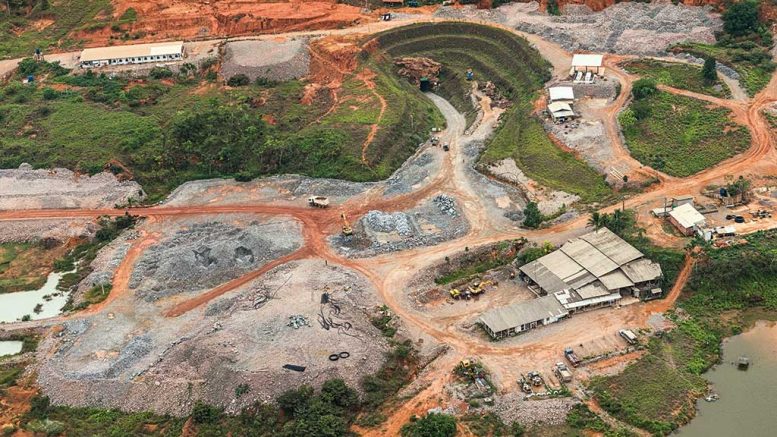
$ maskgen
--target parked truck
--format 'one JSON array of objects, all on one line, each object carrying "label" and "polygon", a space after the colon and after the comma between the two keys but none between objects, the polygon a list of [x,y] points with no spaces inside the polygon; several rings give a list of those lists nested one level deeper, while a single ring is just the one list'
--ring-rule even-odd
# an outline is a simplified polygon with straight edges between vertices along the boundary
[{"label": "parked truck", "polygon": [[329,200],[327,197],[321,196],[310,196],[308,199],[308,203],[310,207],[327,208],[329,205]]},{"label": "parked truck", "polygon": [[637,343],[638,339],[636,335],[630,330],[626,329],[622,329],[618,331],[619,335],[631,345],[633,345]]},{"label": "parked truck", "polygon": [[560,382],[564,383],[568,383],[572,381],[572,374],[566,365],[562,362],[558,362],[555,366],[554,371]]},{"label": "parked truck", "polygon": [[570,363],[573,367],[577,367],[581,362],[581,361],[574,352],[572,348],[565,348],[564,353],[564,354],[566,358]]}]

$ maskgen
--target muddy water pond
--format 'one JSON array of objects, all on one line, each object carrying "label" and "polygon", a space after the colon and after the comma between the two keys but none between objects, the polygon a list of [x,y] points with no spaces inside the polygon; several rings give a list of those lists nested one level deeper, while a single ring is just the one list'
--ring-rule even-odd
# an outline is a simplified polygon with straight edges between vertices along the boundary
[{"label": "muddy water pond", "polygon": [[[773,322],[758,322],[754,328],[742,334],[728,339],[723,343],[723,362],[704,375],[712,383],[712,390],[721,397],[717,402],[699,401],[697,415],[690,424],[678,430],[677,435],[684,437],[771,437],[777,435],[777,414],[774,414],[774,407],[777,403],[777,324]],[[748,370],[738,370],[736,363],[739,356],[748,356],[751,363]]]},{"label": "muddy water pond", "polygon": [[[62,277],[66,272],[59,273],[51,273],[48,277],[46,282],[40,289],[35,290],[0,294],[0,323],[4,322],[9,323],[19,321],[26,315],[30,316],[31,320],[37,320],[56,316],[60,314],[62,308],[67,302],[68,298],[68,294],[55,289]],[[38,305],[41,305],[38,312],[34,312]]]}]

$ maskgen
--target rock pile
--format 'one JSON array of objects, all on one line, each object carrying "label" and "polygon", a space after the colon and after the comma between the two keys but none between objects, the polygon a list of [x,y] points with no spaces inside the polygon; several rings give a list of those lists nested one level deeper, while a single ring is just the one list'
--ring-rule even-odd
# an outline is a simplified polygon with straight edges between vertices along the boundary
[{"label": "rock pile", "polygon": [[387,213],[381,211],[371,210],[365,216],[365,223],[372,231],[387,233],[396,232],[403,236],[411,236],[413,233],[413,229],[406,214],[401,212]]},{"label": "rock pile", "polygon": [[445,195],[440,195],[434,196],[433,201],[440,209],[440,211],[452,217],[458,217],[459,213],[457,208],[455,199]]}]

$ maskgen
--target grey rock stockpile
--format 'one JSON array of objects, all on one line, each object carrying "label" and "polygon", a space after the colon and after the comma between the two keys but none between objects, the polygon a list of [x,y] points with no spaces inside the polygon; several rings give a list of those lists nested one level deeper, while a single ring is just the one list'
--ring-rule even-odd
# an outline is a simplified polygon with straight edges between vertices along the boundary
[{"label": "grey rock stockpile", "polygon": [[132,274],[129,287],[136,290],[137,296],[152,301],[167,296],[212,287],[241,275],[273,259],[283,256],[300,247],[301,242],[297,225],[289,221],[264,223],[254,222],[243,228],[220,222],[195,223],[189,227],[177,231],[174,236],[147,250],[138,261]]},{"label": "grey rock stockpile", "polygon": [[275,81],[286,81],[300,78],[308,74],[310,58],[307,48],[307,41],[302,39],[295,39],[281,42],[275,41],[237,41],[226,43],[226,51],[222,67],[222,75],[227,79],[238,74],[244,74],[252,80],[259,78]]}]

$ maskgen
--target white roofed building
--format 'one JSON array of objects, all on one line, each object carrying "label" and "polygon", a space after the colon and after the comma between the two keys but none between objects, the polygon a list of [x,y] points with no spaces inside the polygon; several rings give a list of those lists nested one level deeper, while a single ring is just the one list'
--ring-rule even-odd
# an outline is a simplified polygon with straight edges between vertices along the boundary
[{"label": "white roofed building", "polygon": [[574,54],[572,61],[572,69],[570,73],[573,74],[577,72],[591,72],[598,75],[604,75],[603,59],[603,55],[593,54]]},{"label": "white roofed building", "polygon": [[555,102],[548,104],[547,108],[549,113],[554,121],[563,121],[567,119],[571,118],[575,116],[575,114],[571,107],[568,103],[560,102]]},{"label": "white roofed building", "polygon": [[80,65],[84,68],[89,68],[110,65],[120,65],[150,63],[158,63],[183,60],[184,54],[183,41],[176,42],[156,43],[105,47],[84,49],[81,54],[80,59]]},{"label": "white roofed building", "polygon": [[551,87],[548,89],[549,95],[549,103],[559,102],[566,103],[571,105],[574,101],[574,92],[572,86],[557,86],[555,87]]},{"label": "white roofed building", "polygon": [[686,203],[673,208],[668,214],[669,220],[683,235],[692,236],[697,230],[706,226],[706,218],[694,208],[692,204]]}]

